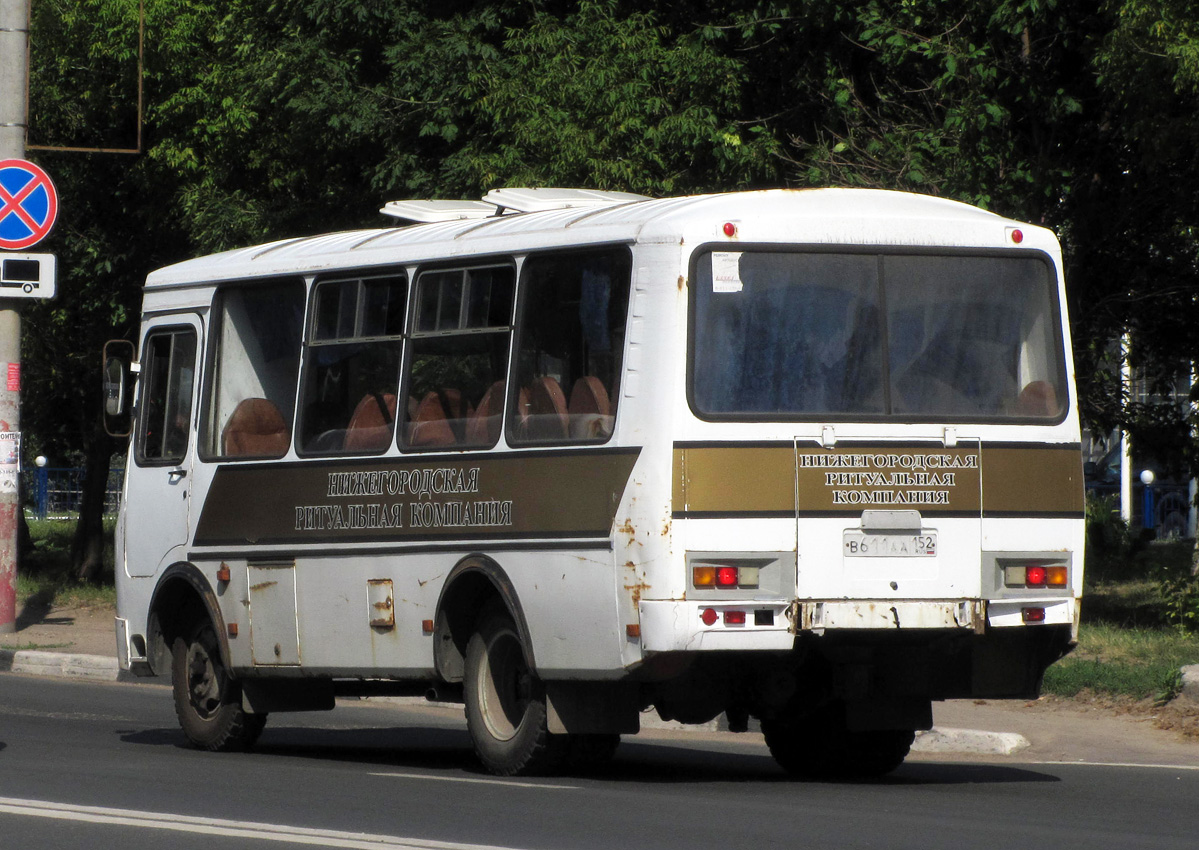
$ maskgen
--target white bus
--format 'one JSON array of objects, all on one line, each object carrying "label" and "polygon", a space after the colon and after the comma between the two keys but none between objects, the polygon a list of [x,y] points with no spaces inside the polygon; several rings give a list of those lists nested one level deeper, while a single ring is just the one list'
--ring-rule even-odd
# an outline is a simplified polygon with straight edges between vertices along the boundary
[{"label": "white bus", "polygon": [[132,438],[117,538],[118,640],[121,666],[140,675],[172,675],[178,718],[191,743],[214,751],[252,745],[270,712],[332,708],[337,695],[414,694],[461,702],[480,761],[500,775],[569,768],[607,758],[646,710],[689,724],[724,716],[734,731],[756,718],[778,763],[797,775],[877,776],[900,764],[938,699],[1035,697],[1045,669],[1075,644],[1083,577],[1084,485],[1059,244],[1049,231],[948,200],[876,190],[765,191],[665,199],[567,190],[500,190],[480,202],[395,202],[383,210],[420,224],[281,241],[181,263],[152,273],[146,282],[137,365],[110,356],[106,389],[114,423],[132,406]]}]

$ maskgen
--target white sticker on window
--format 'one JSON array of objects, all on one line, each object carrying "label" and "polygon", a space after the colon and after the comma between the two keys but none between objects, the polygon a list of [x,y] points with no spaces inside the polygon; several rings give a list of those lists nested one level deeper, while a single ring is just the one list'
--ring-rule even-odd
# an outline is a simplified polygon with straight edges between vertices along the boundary
[{"label": "white sticker on window", "polygon": [[713,252],[712,257],[713,292],[722,293],[740,292],[743,288],[743,283],[740,277],[739,265],[742,252]]}]

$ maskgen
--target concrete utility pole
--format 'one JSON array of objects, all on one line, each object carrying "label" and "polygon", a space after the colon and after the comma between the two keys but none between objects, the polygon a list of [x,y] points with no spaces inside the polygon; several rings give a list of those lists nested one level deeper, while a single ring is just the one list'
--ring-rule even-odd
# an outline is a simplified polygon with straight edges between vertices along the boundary
[{"label": "concrete utility pole", "polygon": [[[28,63],[29,0],[0,0],[0,160],[23,159],[25,154],[27,116],[26,103]],[[20,318],[15,299],[0,299],[0,371],[0,432],[19,433],[20,373]],[[8,489],[0,470],[0,633],[10,633],[16,630],[16,577],[20,502],[18,488]],[[0,465],[6,464],[6,458],[0,456]]]}]

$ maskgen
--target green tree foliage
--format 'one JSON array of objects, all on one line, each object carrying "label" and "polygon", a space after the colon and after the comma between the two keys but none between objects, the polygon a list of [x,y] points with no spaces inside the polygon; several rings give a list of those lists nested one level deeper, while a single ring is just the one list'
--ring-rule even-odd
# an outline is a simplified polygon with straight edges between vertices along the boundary
[{"label": "green tree foliage", "polygon": [[772,174],[768,164],[771,143],[762,126],[736,121],[743,79],[741,64],[693,31],[671,32],[653,12],[627,10],[612,1],[580,4],[578,10],[561,16],[541,9],[523,29],[509,32],[500,47],[499,61],[471,68],[463,92],[478,130],[443,165],[453,184],[476,187],[502,183],[580,185],[664,195],[710,190],[716,186],[734,188]]},{"label": "green tree foliage", "polygon": [[[53,464],[76,464],[86,466],[85,501],[73,548],[74,565],[82,578],[94,577],[102,566],[101,511],[110,458],[119,445],[104,435],[99,422],[98,354],[106,339],[133,335],[139,315],[139,288],[147,270],[180,252],[167,189],[142,156],[34,149],[28,155],[50,171],[59,193],[59,219],[50,237],[37,248],[58,255],[59,295],[55,300],[29,302],[23,306],[23,426],[28,454],[45,453]],[[79,148],[128,149],[137,145],[137,4],[72,0],[48,0],[32,4],[30,145]]]},{"label": "green tree foliage", "polygon": [[[673,0],[529,0],[524,3],[396,0],[146,0],[145,153],[136,157],[46,152],[35,156],[56,175],[65,200],[52,247],[63,258],[59,300],[28,310],[26,423],[54,452],[86,448],[95,414],[95,353],[101,338],[133,334],[139,282],[151,268],[190,255],[287,236],[383,224],[375,211],[388,198],[474,197],[502,185],[584,185],[659,195],[769,186],[853,185],[903,189],[955,198],[1052,227],[1064,240],[1082,411],[1098,427],[1133,424],[1144,441],[1182,441],[1185,429],[1177,408],[1147,410],[1124,403],[1110,367],[1112,340],[1129,331],[1137,364],[1165,378],[1174,363],[1199,358],[1196,231],[1199,197],[1199,25],[1188,0],[951,0]],[[135,138],[136,0],[39,0],[34,9],[31,142],[128,148]]]},{"label": "green tree foliage", "polygon": [[208,250],[289,234],[320,231],[374,222],[370,214],[386,196],[471,197],[503,184],[582,185],[664,194],[740,185],[770,177],[768,137],[736,121],[742,77],[737,60],[722,55],[693,32],[669,32],[651,13],[623,10],[614,2],[586,2],[561,9],[484,2],[429,12],[424,4],[294,3],[270,5],[244,0],[212,9],[193,4],[165,24],[174,32],[195,33],[195,16],[207,21],[201,60],[186,57],[153,114],[162,134],[149,155],[184,179],[177,199],[198,247]]},{"label": "green tree foliage", "polygon": [[[1186,365],[1199,359],[1199,161],[1199,21],[1193,3],[1180,0],[1108,2],[1103,8],[1110,23],[1095,54],[1094,66],[1106,96],[1098,126],[1093,209],[1076,204],[1070,212],[1087,226],[1087,247],[1078,249],[1085,281],[1099,302],[1085,331],[1096,341],[1126,330],[1132,338],[1131,358],[1161,392],[1186,374]],[[1199,423],[1192,414],[1189,427],[1175,405],[1161,403],[1108,405],[1101,411],[1109,420],[1126,422],[1148,451],[1167,459],[1181,451],[1192,474],[1199,472]],[[1193,385],[1189,397],[1199,402],[1199,385]],[[1112,393],[1094,393],[1098,398],[1112,399]]]},{"label": "green tree foliage", "polygon": [[[1130,428],[1140,451],[1178,456],[1181,448],[1192,473],[1199,472],[1195,425],[1177,403],[1131,404],[1120,393],[1116,339],[1131,334],[1133,363],[1164,387],[1199,356],[1199,241],[1199,157],[1199,44],[1193,4],[1179,0],[1112,0],[1099,4],[1049,0],[1009,0],[1000,3],[873,0],[855,4],[818,0],[804,4],[764,3],[713,11],[700,30],[745,62],[749,108],[781,145],[781,182],[897,188],[951,197],[1052,227],[1063,240],[1083,418],[1101,431],[1120,425]],[[704,17],[699,7],[681,13],[686,21]]]}]

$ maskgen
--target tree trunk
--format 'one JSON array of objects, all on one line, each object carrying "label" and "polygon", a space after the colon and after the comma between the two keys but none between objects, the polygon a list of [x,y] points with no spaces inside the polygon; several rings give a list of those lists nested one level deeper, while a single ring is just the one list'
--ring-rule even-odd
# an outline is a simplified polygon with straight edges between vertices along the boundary
[{"label": "tree trunk", "polygon": [[113,441],[104,434],[95,436],[86,449],[84,476],[81,483],[82,493],[79,518],[72,543],[72,569],[75,576],[80,582],[98,582],[103,577],[105,539],[103,524],[104,510],[113,445]]}]

